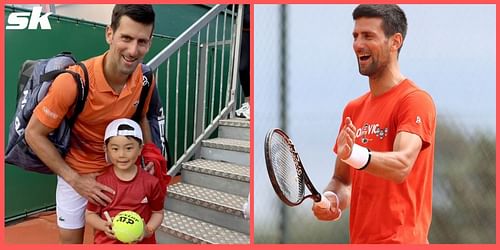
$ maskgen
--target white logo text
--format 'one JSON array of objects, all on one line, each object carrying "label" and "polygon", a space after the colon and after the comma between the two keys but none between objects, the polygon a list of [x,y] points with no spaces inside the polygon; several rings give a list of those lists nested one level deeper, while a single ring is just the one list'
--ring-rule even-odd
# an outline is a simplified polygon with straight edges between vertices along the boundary
[{"label": "white logo text", "polygon": [[8,25],[6,27],[7,30],[21,30],[27,28],[31,30],[38,29],[38,25],[42,30],[50,30],[51,26],[48,17],[52,14],[51,12],[45,13],[42,17],[42,7],[38,6],[39,7],[34,7],[31,13],[27,12],[15,12],[10,14],[7,20]]}]

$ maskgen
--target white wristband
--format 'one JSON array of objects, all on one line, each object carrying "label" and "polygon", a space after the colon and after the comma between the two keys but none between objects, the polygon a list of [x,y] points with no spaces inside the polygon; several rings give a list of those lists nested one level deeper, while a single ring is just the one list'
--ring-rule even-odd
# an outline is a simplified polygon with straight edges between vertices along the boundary
[{"label": "white wristband", "polygon": [[341,160],[348,164],[352,167],[359,170],[363,169],[368,165],[371,158],[371,155],[369,149],[365,147],[360,146],[356,144],[353,144],[353,146],[351,154],[349,158],[344,160]]}]

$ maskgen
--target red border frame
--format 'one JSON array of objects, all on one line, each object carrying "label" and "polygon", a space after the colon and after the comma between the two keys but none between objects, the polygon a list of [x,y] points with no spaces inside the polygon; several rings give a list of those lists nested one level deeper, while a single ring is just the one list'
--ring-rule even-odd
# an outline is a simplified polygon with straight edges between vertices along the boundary
[{"label": "red border frame", "polygon": [[[313,247],[317,249],[390,249],[423,249],[421,248],[444,249],[453,248],[454,250],[467,249],[498,249],[497,244],[452,244],[412,245],[399,246],[395,245],[343,245],[338,244],[334,245],[323,245],[315,244],[305,245],[301,244],[287,245],[254,244],[253,220],[250,221],[251,228],[250,233],[251,241],[251,245],[150,245],[146,247],[150,249],[170,248],[181,249],[278,249],[301,249],[305,247]],[[87,247],[84,245],[39,245],[5,244],[4,225],[0,226],[0,244],[1,248],[15,249],[73,249]],[[265,0],[241,1],[214,1],[198,0],[196,4],[231,3],[251,3],[251,24],[253,28],[254,23],[253,16],[254,8],[253,4],[313,4],[309,1],[281,1],[277,0],[273,1]],[[4,19],[4,5],[2,5],[0,11],[0,25],[3,29],[0,33],[0,43],[1,48],[0,65],[5,65],[5,60]],[[380,3],[417,4],[429,3],[434,4],[456,4],[458,1],[432,1],[428,0],[420,1],[376,1]],[[312,2],[317,4],[362,3],[369,3],[373,1],[360,0],[356,2],[343,0],[337,1],[317,0]],[[138,248],[137,246],[129,245],[112,246],[106,245],[93,245],[92,248],[109,249]],[[251,176],[254,176],[254,146],[253,139],[250,143],[251,149],[250,155],[251,157]],[[4,198],[5,196],[4,192],[0,192],[0,205],[2,213],[0,217],[3,221],[5,215]],[[497,1],[488,0],[478,1],[462,2],[460,3],[480,4],[498,4]],[[48,2],[42,1],[10,1],[4,4],[11,4],[18,3],[27,4],[34,3],[39,4]],[[185,1],[163,1],[153,2],[156,4],[162,3],[175,4],[188,3]],[[254,93],[254,67],[251,67],[251,93]],[[4,83],[0,86],[5,86],[4,67],[0,67],[1,82]],[[0,190],[4,190],[4,170],[0,171],[1,186]],[[152,1],[131,1],[123,0],[119,3],[151,3]],[[0,98],[5,106],[5,95],[3,87],[0,90]],[[254,125],[255,121],[252,118],[250,133],[251,139],[254,135]],[[117,1],[105,1],[99,2],[94,0],[85,3],[96,3],[100,4],[109,3],[114,3]],[[253,186],[254,182],[251,177],[251,205],[254,200]],[[499,218],[497,212],[496,221],[496,239],[498,239],[499,232],[498,227]],[[82,3],[77,1],[50,1],[50,3]],[[253,52],[254,50],[253,43],[251,43],[251,66],[254,62]],[[4,121],[5,110],[1,108],[0,115],[0,119]],[[498,186],[498,170],[496,176],[497,183],[496,190],[497,197],[500,189]],[[0,157],[3,162],[4,143],[1,144],[2,153]],[[254,99],[252,94],[250,102],[252,107],[254,107]],[[251,29],[251,40],[253,41],[255,31]],[[497,146],[497,163],[500,158],[499,155],[500,151]],[[5,141],[5,136],[2,132],[1,141]],[[5,125],[2,121],[1,129],[4,131]],[[498,58],[498,47],[497,45],[496,58]],[[497,111],[497,129],[499,120]],[[254,212],[252,208],[251,213],[253,219]],[[251,117],[255,117],[252,109]],[[497,210],[499,202],[496,198]],[[498,14],[499,6],[497,5],[496,8]],[[496,36],[498,37],[498,26]],[[499,106],[497,101],[496,106]]]}]

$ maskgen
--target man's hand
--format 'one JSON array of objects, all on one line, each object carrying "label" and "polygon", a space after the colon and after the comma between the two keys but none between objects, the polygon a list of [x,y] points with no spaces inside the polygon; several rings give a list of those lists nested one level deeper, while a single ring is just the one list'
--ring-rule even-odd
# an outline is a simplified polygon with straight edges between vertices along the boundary
[{"label": "man's hand", "polygon": [[345,121],[345,125],[344,126],[340,132],[337,141],[337,149],[338,157],[343,160],[347,159],[351,156],[353,145],[355,141],[356,136],[355,134],[356,128],[349,117],[347,117]]},{"label": "man's hand", "polygon": [[77,192],[82,196],[88,200],[88,201],[98,205],[105,206],[113,200],[107,195],[103,192],[108,192],[114,195],[115,191],[109,187],[100,183],[98,183],[95,179],[98,174],[96,173],[92,173],[90,174],[85,174],[81,175],[77,178],[70,182],[69,183],[75,190]]},{"label": "man's hand", "polygon": [[341,215],[341,210],[339,207],[339,201],[338,196],[334,193],[330,191],[326,191],[323,195],[329,200],[331,204],[329,208],[323,208],[316,203],[313,204],[312,210],[315,216],[320,220],[330,221],[339,219]]}]

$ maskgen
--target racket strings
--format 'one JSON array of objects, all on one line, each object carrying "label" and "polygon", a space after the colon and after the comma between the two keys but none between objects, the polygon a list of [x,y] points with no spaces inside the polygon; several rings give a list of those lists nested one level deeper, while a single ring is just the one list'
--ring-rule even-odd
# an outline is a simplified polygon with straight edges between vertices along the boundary
[{"label": "racket strings", "polygon": [[289,201],[296,203],[300,202],[304,195],[304,186],[301,168],[297,166],[298,158],[297,154],[293,150],[287,138],[285,138],[278,134],[274,134],[271,139],[270,146],[272,159],[272,164],[277,182],[282,192]]}]

